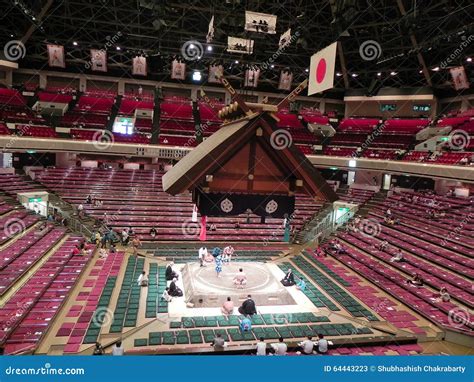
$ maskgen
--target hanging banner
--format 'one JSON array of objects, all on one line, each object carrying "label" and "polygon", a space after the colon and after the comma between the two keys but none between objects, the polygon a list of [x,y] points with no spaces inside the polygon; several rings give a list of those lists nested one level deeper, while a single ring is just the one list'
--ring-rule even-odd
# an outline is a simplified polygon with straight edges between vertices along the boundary
[{"label": "hanging banner", "polygon": [[172,61],[172,69],[171,78],[174,79],[183,80],[185,79],[186,65],[186,64],[175,59],[175,60]]},{"label": "hanging banner", "polygon": [[220,79],[219,78],[223,73],[223,66],[221,65],[210,65],[209,69],[208,82],[211,83],[220,83]]},{"label": "hanging banner", "polygon": [[107,52],[104,50],[92,49],[90,50],[91,58],[91,70],[96,71],[103,72],[107,72]]},{"label": "hanging banner", "polygon": [[48,56],[49,67],[56,67],[65,68],[64,46],[60,45],[47,44]]},{"label": "hanging banner", "polygon": [[279,46],[280,49],[285,47],[286,45],[290,44],[291,40],[291,28],[284,33],[280,35]]},{"label": "hanging banner", "polygon": [[137,56],[133,58],[132,73],[134,75],[148,76],[147,75],[147,62],[146,57],[141,56]]},{"label": "hanging banner", "polygon": [[237,53],[252,54],[253,52],[254,40],[238,38],[236,37],[230,37],[229,35],[228,40],[228,46],[227,51],[233,53]]},{"label": "hanging banner", "polygon": [[283,90],[291,90],[292,87],[293,73],[290,72],[286,70],[284,70],[281,72],[278,89]]},{"label": "hanging banner", "polygon": [[466,75],[465,68],[462,66],[458,66],[460,67],[455,67],[450,69],[450,73],[452,77],[453,81],[453,87],[457,90],[467,89],[471,86],[470,85],[469,81]]},{"label": "hanging banner", "polygon": [[245,77],[244,86],[247,87],[252,87],[256,88],[258,85],[258,81],[260,73],[260,69],[256,68],[250,68],[252,69],[247,69],[245,73]]},{"label": "hanging banner", "polygon": [[214,37],[214,31],[215,33],[214,24],[214,14],[211,18],[208,29],[208,32],[206,38],[207,43],[211,43]]},{"label": "hanging banner", "polygon": [[276,29],[277,17],[276,15],[246,11],[245,16],[246,19],[245,24],[245,30],[250,31],[261,33],[276,34]]}]

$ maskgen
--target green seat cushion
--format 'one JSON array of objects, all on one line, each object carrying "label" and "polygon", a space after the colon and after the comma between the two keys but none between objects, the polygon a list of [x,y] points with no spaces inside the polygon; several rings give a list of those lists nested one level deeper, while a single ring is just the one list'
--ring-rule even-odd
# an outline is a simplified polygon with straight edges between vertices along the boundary
[{"label": "green seat cushion", "polygon": [[147,346],[148,342],[149,341],[145,338],[138,338],[140,339],[135,339],[134,342],[134,346],[136,347]]}]

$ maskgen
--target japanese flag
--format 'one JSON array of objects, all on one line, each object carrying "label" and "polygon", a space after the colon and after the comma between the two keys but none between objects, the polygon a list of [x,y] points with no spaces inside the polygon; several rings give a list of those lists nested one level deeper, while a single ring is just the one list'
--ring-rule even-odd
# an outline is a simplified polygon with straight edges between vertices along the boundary
[{"label": "japanese flag", "polygon": [[311,58],[309,77],[309,82],[308,95],[322,92],[333,87],[335,66],[337,45],[337,41],[327,47],[314,54]]}]

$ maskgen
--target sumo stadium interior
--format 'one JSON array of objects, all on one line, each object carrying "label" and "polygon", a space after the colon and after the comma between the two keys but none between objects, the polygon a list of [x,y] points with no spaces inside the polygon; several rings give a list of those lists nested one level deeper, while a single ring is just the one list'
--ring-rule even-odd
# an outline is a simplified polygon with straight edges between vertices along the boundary
[{"label": "sumo stadium interior", "polygon": [[[107,355],[120,340],[126,355],[177,354],[253,355],[262,336],[269,349],[282,336],[290,354],[298,354],[298,344],[307,337],[322,334],[329,344],[328,355],[472,355],[474,330],[474,61],[473,1],[351,0],[292,1],[240,0],[183,2],[144,0],[1,0],[0,46],[0,188],[0,347],[6,355],[91,355],[99,348]],[[333,83],[327,90],[309,95],[305,80],[321,82],[311,63],[311,55],[336,42]],[[237,310],[250,294],[256,303],[256,314],[251,315],[251,330],[240,330],[244,316]],[[274,33],[271,17],[264,27],[248,25],[246,10],[277,18]],[[173,281],[181,294],[168,299],[163,295]],[[220,308],[229,296],[236,307],[227,315]],[[233,246],[231,262],[221,261],[221,250]],[[295,284],[284,286],[282,280],[291,268]],[[241,267],[246,274],[246,285],[234,283]],[[231,37],[253,42],[230,48]],[[166,269],[170,263],[178,281],[168,280]],[[218,336],[226,341],[223,350],[212,346]],[[141,286],[137,280],[144,270],[149,285]],[[198,253],[202,246],[209,252],[200,259]],[[290,29],[285,43],[279,38]]]}]

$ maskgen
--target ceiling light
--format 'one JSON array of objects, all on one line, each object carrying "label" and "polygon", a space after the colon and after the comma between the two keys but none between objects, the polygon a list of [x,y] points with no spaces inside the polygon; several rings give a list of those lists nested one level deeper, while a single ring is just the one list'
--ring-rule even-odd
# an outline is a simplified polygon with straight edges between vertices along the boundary
[{"label": "ceiling light", "polygon": [[380,77],[382,74],[381,72],[378,72],[377,75],[378,76]]},{"label": "ceiling light", "polygon": [[435,72],[440,70],[440,67],[438,66],[435,67],[434,68],[433,66],[432,71],[436,71]]},{"label": "ceiling light", "polygon": [[197,82],[201,81],[202,77],[201,72],[199,71],[194,71],[192,75],[192,79]]},{"label": "ceiling light", "polygon": [[117,46],[116,49],[118,51],[122,50],[121,49],[120,46]]},{"label": "ceiling light", "polygon": [[397,72],[393,71],[392,72],[391,70],[390,75],[393,76],[397,75]]},{"label": "ceiling light", "polygon": [[78,44],[75,40],[73,43],[74,46],[77,46]]},{"label": "ceiling light", "polygon": [[472,58],[470,57],[469,57],[465,60],[468,62],[472,62]]},{"label": "ceiling light", "polygon": [[207,51],[212,52],[213,51],[213,47],[210,45],[207,46]]}]

